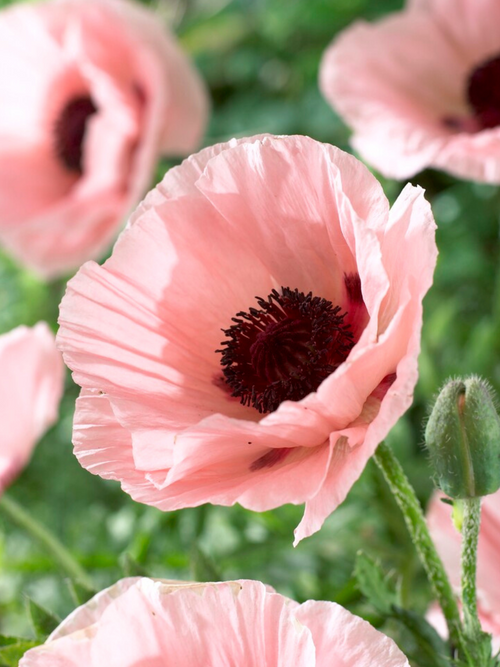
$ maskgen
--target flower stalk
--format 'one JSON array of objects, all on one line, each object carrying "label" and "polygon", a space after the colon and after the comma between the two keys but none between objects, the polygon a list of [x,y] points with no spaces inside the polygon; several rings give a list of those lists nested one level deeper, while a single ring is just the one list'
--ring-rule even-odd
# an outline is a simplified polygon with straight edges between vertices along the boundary
[{"label": "flower stalk", "polygon": [[463,640],[461,619],[456,599],[443,564],[430,535],[423,512],[414,490],[406,476],[399,462],[388,445],[382,441],[374,456],[374,460],[382,472],[403,514],[408,529],[437,600],[444,614],[448,628],[451,643],[467,655]]},{"label": "flower stalk", "polygon": [[68,575],[82,585],[90,590],[94,590],[94,585],[91,578],[77,561],[61,542],[48,529],[33,518],[20,504],[7,494],[4,493],[0,499],[0,509],[10,520],[28,533],[33,538],[38,541]]},{"label": "flower stalk", "polygon": [[463,501],[464,506],[462,530],[462,575],[461,584],[464,620],[464,631],[467,637],[474,640],[481,634],[481,627],[477,612],[476,591],[477,550],[480,524],[481,498],[474,498]]},{"label": "flower stalk", "polygon": [[491,655],[491,636],[483,632],[477,611],[476,571],[477,567],[477,554],[481,515],[481,498],[472,498],[460,501],[463,505],[462,540],[461,569],[461,588],[464,622],[463,626],[464,636],[472,654],[475,658],[475,663],[479,666],[490,664],[489,659]]}]

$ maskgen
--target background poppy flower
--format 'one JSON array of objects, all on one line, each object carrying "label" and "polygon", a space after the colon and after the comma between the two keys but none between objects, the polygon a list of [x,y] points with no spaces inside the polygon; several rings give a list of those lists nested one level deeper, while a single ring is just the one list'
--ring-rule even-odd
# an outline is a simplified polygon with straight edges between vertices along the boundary
[{"label": "background poppy flower", "polygon": [[117,232],[127,213],[149,187],[159,154],[186,154],[197,146],[206,121],[207,99],[201,80],[171,36],[152,12],[125,0],[50,0],[38,3],[25,3],[0,11],[0,83],[3,92],[0,113],[0,242],[21,261],[41,274],[50,277],[76,268],[85,260],[102,254]]},{"label": "background poppy flower", "polygon": [[205,664],[251,666],[264,664],[268,667],[284,667],[292,664],[301,667],[326,667],[333,664],[343,667],[408,667],[408,662],[394,642],[367,623],[334,603],[309,601],[300,605],[256,581],[237,581],[201,584],[159,581],[132,578],[123,580],[103,591],[70,615],[53,633],[46,644],[28,651],[19,663],[20,667],[46,667],[71,663],[74,667],[105,664],[110,667],[159,667],[168,663],[181,667]]},{"label": "background poppy flower", "polygon": [[412,0],[403,11],[371,24],[360,20],[339,35],[325,52],[320,70],[320,87],[327,100],[353,130],[352,144],[364,159],[388,177],[405,179],[428,167],[435,167],[465,178],[493,183],[500,183],[500,95],[497,88],[500,71],[500,38],[497,28],[500,17],[500,5],[494,0]]},{"label": "background poppy flower", "polygon": [[2,435],[0,439],[0,491],[4,490],[13,480],[26,464],[37,441],[43,434],[57,419],[59,402],[63,391],[64,375],[64,367],[60,353],[56,349],[54,336],[45,323],[41,322],[32,328],[22,326],[0,336],[0,422],[2,426]]}]

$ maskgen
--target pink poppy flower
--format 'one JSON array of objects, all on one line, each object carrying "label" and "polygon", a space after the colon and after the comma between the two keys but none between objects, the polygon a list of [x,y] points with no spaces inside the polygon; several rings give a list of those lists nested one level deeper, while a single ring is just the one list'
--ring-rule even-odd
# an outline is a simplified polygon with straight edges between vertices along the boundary
[{"label": "pink poppy flower", "polygon": [[64,381],[64,367],[61,356],[56,348],[53,334],[43,321],[32,328],[22,326],[0,336],[0,422],[2,430],[0,441],[0,493],[10,484],[26,464],[37,441],[56,420]]},{"label": "pink poppy flower", "polygon": [[159,581],[132,578],[123,580],[96,595],[92,600],[72,613],[54,632],[45,644],[27,652],[20,662],[20,667],[89,666],[126,667],[162,667],[167,664],[182,667],[197,665],[224,665],[282,667],[326,667],[333,664],[337,667],[409,667],[408,661],[392,640],[335,603],[311,601],[299,604],[278,594],[258,581],[238,581],[202,584]]},{"label": "pink poppy flower", "polygon": [[159,154],[185,154],[197,147],[207,116],[207,98],[200,79],[170,35],[151,11],[127,0],[48,0],[44,2],[17,5],[0,11],[0,82],[2,93],[0,112],[0,240],[18,259],[44,276],[54,276],[78,267],[84,260],[101,255],[111,242],[128,212],[149,187]]},{"label": "pink poppy flower", "polygon": [[375,23],[357,22],[335,39],[325,53],[320,70],[320,86],[326,99],[354,130],[352,144],[364,159],[388,177],[405,179],[427,167],[434,167],[465,178],[493,183],[500,183],[500,95],[498,91],[498,79],[500,75],[500,4],[495,0],[412,0],[402,12],[387,17]]},{"label": "pink poppy flower", "polygon": [[[498,566],[500,554],[500,492],[484,497],[482,502],[481,525],[478,550],[477,581],[478,595],[478,612],[484,630],[493,634],[493,644],[495,651],[500,650],[500,575]],[[431,534],[453,585],[459,591],[461,571],[460,563],[461,545],[461,536],[452,523],[450,506],[441,501],[442,494],[436,493],[431,500],[428,510],[428,521]],[[443,635],[447,634],[444,619],[440,610],[434,608],[429,615],[429,619]]]},{"label": "pink poppy flower", "polygon": [[236,503],[260,512],[287,503],[306,504],[305,516],[296,533],[297,541],[319,529],[324,520],[343,499],[379,443],[411,403],[417,372],[423,297],[431,283],[436,254],[433,217],[421,189],[407,186],[391,210],[378,182],[358,160],[336,148],[302,137],[264,137],[239,140],[206,149],[169,172],[140,206],[103,267],[88,262],[70,283],[61,306],[59,344],[76,382],[84,388],[77,403],[73,443],[81,464],[95,474],[118,481],[135,500],[169,510],[206,503],[232,505]]}]

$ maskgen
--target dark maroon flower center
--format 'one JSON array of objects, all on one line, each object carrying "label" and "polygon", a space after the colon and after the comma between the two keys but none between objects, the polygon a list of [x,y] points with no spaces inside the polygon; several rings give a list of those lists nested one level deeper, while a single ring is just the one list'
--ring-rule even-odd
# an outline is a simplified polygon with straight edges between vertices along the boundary
[{"label": "dark maroon flower center", "polygon": [[481,129],[493,128],[500,125],[500,55],[499,55],[482,63],[472,71],[469,77],[467,88],[467,98]]},{"label": "dark maroon flower center", "polygon": [[281,288],[281,294],[274,289],[266,299],[255,297],[260,309],[250,308],[248,312],[238,312],[232,320],[235,324],[223,331],[227,338],[221,344],[225,347],[220,351],[224,378],[234,397],[238,397],[243,405],[254,406],[261,414],[273,411],[285,400],[300,400],[319,386],[347,357],[354,343],[349,325],[344,323],[345,313],[340,312],[340,307],[325,299],[288,288]]},{"label": "dark maroon flower center", "polygon": [[55,129],[55,149],[58,157],[67,169],[81,174],[83,170],[82,167],[82,151],[87,122],[90,116],[94,114],[97,110],[90,96],[80,96],[69,101],[62,111],[56,122]]}]

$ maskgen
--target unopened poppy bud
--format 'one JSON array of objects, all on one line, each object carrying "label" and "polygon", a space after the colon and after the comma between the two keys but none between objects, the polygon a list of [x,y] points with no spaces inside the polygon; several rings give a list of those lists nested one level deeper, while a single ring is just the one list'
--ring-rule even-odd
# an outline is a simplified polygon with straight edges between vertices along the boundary
[{"label": "unopened poppy bud", "polygon": [[440,392],[428,421],[425,433],[426,444],[429,449],[437,486],[451,498],[473,498],[495,493],[500,487],[500,419],[495,407],[493,391],[485,381],[475,376],[463,380],[459,379],[449,381]]}]

